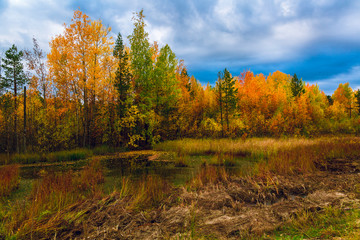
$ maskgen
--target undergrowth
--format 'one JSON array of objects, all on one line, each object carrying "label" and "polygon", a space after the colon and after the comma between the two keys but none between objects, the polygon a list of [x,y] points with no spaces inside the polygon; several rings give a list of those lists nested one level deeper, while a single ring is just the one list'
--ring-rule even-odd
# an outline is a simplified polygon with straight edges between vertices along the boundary
[{"label": "undergrowth", "polygon": [[103,178],[102,169],[99,160],[93,160],[90,164],[77,174],[71,171],[63,173],[44,172],[42,178],[35,182],[29,196],[12,204],[7,206],[0,204],[0,239],[13,237],[21,239],[25,239],[32,238],[32,239],[47,238],[48,234],[55,232],[62,221],[64,221],[61,211],[65,208],[73,204],[102,195],[102,188],[98,184],[103,182]]},{"label": "undergrowth", "polygon": [[0,198],[4,197],[10,194],[13,190],[17,188],[19,184],[19,165],[6,165],[1,167],[0,168]]},{"label": "undergrowth", "polygon": [[359,221],[360,217],[360,209],[348,210],[331,207],[329,207],[319,212],[313,212],[308,210],[304,210],[294,215],[290,222],[271,233],[268,233],[267,239],[332,239],[337,237],[341,237],[341,239],[359,239],[360,235],[360,225]]}]

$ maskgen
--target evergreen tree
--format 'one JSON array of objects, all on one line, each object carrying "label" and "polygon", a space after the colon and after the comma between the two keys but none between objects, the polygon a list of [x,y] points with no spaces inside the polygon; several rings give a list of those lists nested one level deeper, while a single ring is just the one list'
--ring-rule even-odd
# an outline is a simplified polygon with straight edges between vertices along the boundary
[{"label": "evergreen tree", "polygon": [[217,97],[220,110],[221,123],[222,127],[222,135],[224,135],[223,116],[224,115],[226,123],[227,129],[228,130],[229,130],[229,126],[230,116],[234,111],[236,107],[237,93],[237,89],[235,89],[235,80],[231,75],[229,71],[225,68],[224,72],[219,72],[218,76],[218,80],[216,84]]},{"label": "evergreen tree", "polygon": [[2,59],[2,66],[4,73],[1,79],[0,85],[4,89],[10,90],[14,95],[14,132],[16,141],[15,142],[15,147],[17,152],[19,152],[19,137],[17,131],[17,100],[18,90],[23,88],[22,87],[27,83],[27,79],[23,69],[23,65],[21,61],[23,56],[23,52],[18,50],[16,46],[12,44],[12,47],[8,49],[5,53],[5,58]]},{"label": "evergreen tree", "polygon": [[330,95],[326,95],[329,105],[333,105],[333,101],[334,102],[331,96]]},{"label": "evergreen tree", "polygon": [[302,79],[298,79],[297,75],[295,73],[293,77],[291,80],[291,90],[294,97],[296,97],[304,93],[305,93],[304,82],[303,83]]},{"label": "evergreen tree", "polygon": [[232,114],[236,107],[236,102],[237,98],[236,97],[237,93],[237,89],[235,89],[235,80],[231,75],[229,71],[225,68],[224,73],[224,79],[223,86],[224,94],[224,98],[223,103],[224,101],[224,109],[225,117],[227,125],[227,130],[229,130],[229,115]]},{"label": "evergreen tree", "polygon": [[115,75],[114,85],[117,91],[118,95],[118,113],[120,118],[122,118],[126,115],[127,104],[129,96],[129,91],[131,84],[131,74],[128,65],[128,54],[125,50],[121,34],[119,32],[114,48],[113,55],[117,60],[117,67]]}]

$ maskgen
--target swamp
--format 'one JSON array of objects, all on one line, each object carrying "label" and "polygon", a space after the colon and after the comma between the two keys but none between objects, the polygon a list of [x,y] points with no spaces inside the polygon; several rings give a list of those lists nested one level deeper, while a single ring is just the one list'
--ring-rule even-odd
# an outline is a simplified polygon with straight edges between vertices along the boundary
[{"label": "swamp", "polygon": [[270,138],[234,139],[187,139],[164,142],[154,146],[154,150],[146,150],[95,155],[81,160],[50,163],[46,162],[9,165],[0,168],[1,173],[0,237],[8,239],[13,237],[19,239],[120,239],[305,239],[313,238],[322,239],[341,237],[348,239],[358,239],[360,230],[359,216],[360,184],[360,138],[348,136],[338,137],[274,139]]}]

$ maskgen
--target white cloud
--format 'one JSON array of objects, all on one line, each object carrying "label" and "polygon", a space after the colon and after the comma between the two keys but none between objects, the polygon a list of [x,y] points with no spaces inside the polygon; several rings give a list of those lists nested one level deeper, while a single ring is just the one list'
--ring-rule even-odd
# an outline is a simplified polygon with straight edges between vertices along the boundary
[{"label": "white cloud", "polygon": [[331,76],[328,78],[311,81],[311,83],[316,83],[319,85],[320,89],[324,89],[327,94],[331,93],[337,88],[340,83],[345,83],[349,82],[351,88],[352,86],[353,90],[360,89],[359,83],[360,75],[360,65],[356,65],[356,66],[351,67],[348,71],[338,74]]},{"label": "white cloud", "polygon": [[162,46],[170,42],[173,35],[173,31],[171,27],[161,26],[154,26],[149,24],[148,29],[149,33],[149,37],[150,43],[155,41],[158,42],[159,45]]},{"label": "white cloud", "polygon": [[[9,1],[7,8],[0,14],[0,20],[6,27],[1,29],[0,36],[0,42],[1,48],[8,49],[12,44],[16,44],[20,48],[32,48],[32,43],[31,39],[35,36],[38,40],[41,48],[47,51],[48,49],[48,44],[52,37],[58,34],[62,33],[63,28],[62,24],[67,20],[69,20],[72,13],[66,9],[66,1],[61,3],[52,1],[26,1],[17,0],[13,1]],[[60,23],[59,19],[65,19]]]}]

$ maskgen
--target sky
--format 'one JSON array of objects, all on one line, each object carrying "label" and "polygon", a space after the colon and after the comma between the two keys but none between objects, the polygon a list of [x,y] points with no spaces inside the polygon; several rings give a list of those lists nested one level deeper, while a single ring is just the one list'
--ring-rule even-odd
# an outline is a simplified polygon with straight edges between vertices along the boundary
[{"label": "sky", "polygon": [[360,0],[354,0],[225,0],[110,0],[0,0],[0,53],[4,53],[13,43],[22,49],[32,49],[32,37],[36,38],[43,49],[48,52],[50,40],[57,35],[63,33],[64,25],[70,23],[74,10],[80,9],[93,20],[102,20],[103,24],[112,28],[111,34],[115,37],[119,31],[124,38],[132,33],[134,13],[143,9],[150,42],[157,41],[161,47],[168,43],[179,59],[184,60],[190,74],[195,76],[201,83],[215,84],[218,72],[226,68],[235,76],[246,70],[267,75],[278,70],[291,75],[295,73],[306,82],[317,85],[327,94],[332,94],[339,84],[348,82],[354,90],[360,88]]}]

